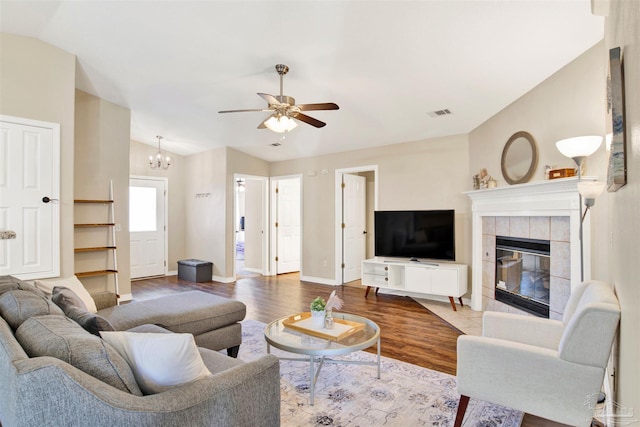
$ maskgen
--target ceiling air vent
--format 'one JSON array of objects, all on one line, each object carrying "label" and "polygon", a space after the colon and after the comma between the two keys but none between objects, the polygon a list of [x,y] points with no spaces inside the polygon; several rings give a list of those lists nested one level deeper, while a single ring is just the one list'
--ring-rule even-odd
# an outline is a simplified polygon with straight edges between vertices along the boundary
[{"label": "ceiling air vent", "polygon": [[453,113],[448,109],[441,109],[443,110],[438,110],[426,113],[430,116],[430,117],[435,118],[451,115]]}]

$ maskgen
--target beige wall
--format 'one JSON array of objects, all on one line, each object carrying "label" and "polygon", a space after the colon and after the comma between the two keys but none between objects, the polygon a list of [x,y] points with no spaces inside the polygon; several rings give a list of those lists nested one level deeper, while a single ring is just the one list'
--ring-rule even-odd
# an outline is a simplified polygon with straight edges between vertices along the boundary
[{"label": "beige wall", "polygon": [[[556,167],[574,167],[573,161],[563,156],[555,147],[555,142],[564,138],[585,135],[605,135],[605,106],[604,101],[606,93],[605,78],[606,74],[603,59],[604,43],[600,42],[582,55],[475,129],[469,135],[471,172],[476,173],[482,168],[487,168],[489,174],[498,180],[498,186],[508,185],[502,176],[500,164],[503,147],[512,134],[519,131],[527,131],[535,138],[539,152],[539,159],[536,171],[531,181],[538,181],[544,179],[544,165],[552,165]],[[600,160],[588,159],[586,174],[603,174],[606,170],[596,164],[604,157],[604,146],[599,150]]]},{"label": "beige wall", "polygon": [[213,262],[213,275],[224,278],[227,274],[226,265],[226,252],[229,245],[225,237],[232,224],[227,224],[228,215],[226,206],[227,194],[226,169],[226,148],[220,148],[190,156],[185,157],[185,166],[186,170],[184,192],[185,216],[185,258],[193,258]]},{"label": "beige wall", "polygon": [[[77,90],[75,108],[75,126],[74,199],[110,199],[109,188],[112,181],[116,232],[118,277],[121,295],[131,294],[130,279],[129,220],[128,204],[129,200],[129,156],[130,134],[130,110],[84,92]],[[101,252],[75,254],[75,271],[86,271],[99,270],[114,267],[107,260],[112,254]],[[75,209],[75,223],[93,223],[98,217],[108,221],[109,205],[77,205]],[[110,230],[76,230],[74,234],[76,247],[88,247],[105,245],[108,241]],[[81,279],[89,291],[114,290],[114,276],[100,276]]]},{"label": "beige wall", "polygon": [[152,146],[132,140],[130,144],[129,160],[130,164],[130,175],[154,177],[165,177],[168,181],[168,216],[167,220],[168,232],[168,254],[167,265],[168,271],[177,271],[177,261],[185,258],[185,210],[186,197],[185,192],[185,168],[186,162],[185,157],[163,150],[163,152],[171,157],[171,166],[166,170],[150,169],[148,158],[157,154],[157,146]]},{"label": "beige wall", "polygon": [[[607,260],[610,264],[608,280],[614,284],[620,301],[622,312],[619,339],[619,368],[617,374],[618,388],[617,403],[624,409],[632,409],[635,421],[640,418],[640,306],[640,268],[638,242],[640,242],[640,49],[640,2],[633,0],[615,0],[610,3],[612,8],[609,15],[605,20],[606,51],[602,52],[603,60],[608,62],[608,49],[618,47],[623,49],[625,81],[626,130],[627,136],[626,148],[628,174],[627,184],[616,192],[606,194],[609,211],[608,225],[611,231],[610,235],[598,242],[606,251],[610,247],[611,255]],[[600,208],[605,200],[599,200],[594,208]],[[596,263],[604,262],[597,258]]]},{"label": "beige wall", "polygon": [[30,38],[0,33],[0,114],[56,123],[60,124],[60,237],[61,276],[65,277],[74,274],[73,208],[74,152],[74,109],[75,87],[75,56],[43,42]]},{"label": "beige wall", "polygon": [[[455,136],[340,153],[330,155],[271,163],[271,176],[303,174],[303,221],[302,275],[333,281],[335,276],[335,170],[378,165],[378,210],[426,209],[456,209],[456,261],[470,265],[470,202],[462,193],[470,188],[469,157],[467,135]],[[328,174],[307,175],[309,171],[320,171],[327,168]]]}]

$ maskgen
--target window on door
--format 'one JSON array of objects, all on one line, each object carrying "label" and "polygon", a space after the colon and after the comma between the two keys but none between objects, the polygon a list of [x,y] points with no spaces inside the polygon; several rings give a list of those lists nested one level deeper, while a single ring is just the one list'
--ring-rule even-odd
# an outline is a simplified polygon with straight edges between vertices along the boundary
[{"label": "window on door", "polygon": [[138,232],[155,231],[157,228],[156,216],[157,218],[157,208],[156,204],[157,192],[156,188],[144,187],[132,187],[130,189],[130,196],[129,200],[130,206],[130,213],[129,224],[131,232]]}]

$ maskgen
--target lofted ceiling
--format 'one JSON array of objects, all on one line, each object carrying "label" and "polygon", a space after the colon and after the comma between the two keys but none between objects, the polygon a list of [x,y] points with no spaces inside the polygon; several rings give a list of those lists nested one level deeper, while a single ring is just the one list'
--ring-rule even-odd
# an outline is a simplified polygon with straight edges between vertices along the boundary
[{"label": "lofted ceiling", "polygon": [[[589,0],[517,0],[329,1],[323,0],[259,1],[0,1],[0,30],[6,32],[36,38],[77,55],[76,88],[131,109],[131,139],[153,145],[157,144],[156,135],[164,135],[163,148],[184,156],[227,145],[270,162],[464,133],[469,132],[603,39],[603,18],[591,14]],[[257,112],[218,114],[219,110],[267,107],[256,92],[279,94],[279,78],[274,67],[281,62],[291,67],[284,79],[284,94],[294,97],[297,103],[337,102],[338,111],[313,111],[308,114],[328,124],[320,130],[303,123],[285,136],[256,128],[269,113]],[[431,117],[430,112],[448,109],[451,115]]]}]

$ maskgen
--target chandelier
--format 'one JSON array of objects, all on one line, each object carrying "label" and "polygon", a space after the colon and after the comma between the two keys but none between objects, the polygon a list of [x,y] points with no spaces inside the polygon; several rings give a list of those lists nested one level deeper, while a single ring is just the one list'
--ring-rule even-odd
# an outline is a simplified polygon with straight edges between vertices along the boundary
[{"label": "chandelier", "polygon": [[164,156],[161,151],[161,142],[162,136],[157,136],[158,140],[158,152],[155,157],[153,156],[149,156],[149,164],[152,169],[162,169],[167,170],[171,164],[169,156]]}]

